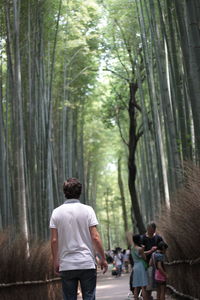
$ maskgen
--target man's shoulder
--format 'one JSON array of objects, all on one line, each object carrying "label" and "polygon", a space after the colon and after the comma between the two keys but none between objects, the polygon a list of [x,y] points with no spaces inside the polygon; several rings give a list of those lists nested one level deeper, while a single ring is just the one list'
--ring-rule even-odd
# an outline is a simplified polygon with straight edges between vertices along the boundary
[{"label": "man's shoulder", "polygon": [[63,209],[64,205],[65,204],[62,204],[57,207],[53,209],[53,213],[59,212],[58,211]]},{"label": "man's shoulder", "polygon": [[155,237],[156,242],[158,243],[162,241],[163,241],[163,240],[162,236],[156,233],[154,237]]},{"label": "man's shoulder", "polygon": [[89,211],[94,211],[93,207],[89,205],[81,203],[79,204],[81,204],[83,208],[87,209]]},{"label": "man's shoulder", "polygon": [[[73,206],[74,204],[77,205],[83,209],[91,211],[95,210],[92,208],[92,206],[79,202],[75,203],[72,203]],[[70,208],[70,205],[68,205],[65,203],[62,204],[57,207],[53,209],[53,212],[57,212],[61,211],[65,208]]]},{"label": "man's shoulder", "polygon": [[146,233],[142,235],[141,236],[141,242],[143,245],[146,241],[148,243],[149,241],[153,241],[153,239],[156,244],[157,244],[161,241],[163,241],[163,238],[158,234],[157,233],[152,237],[147,236]]}]

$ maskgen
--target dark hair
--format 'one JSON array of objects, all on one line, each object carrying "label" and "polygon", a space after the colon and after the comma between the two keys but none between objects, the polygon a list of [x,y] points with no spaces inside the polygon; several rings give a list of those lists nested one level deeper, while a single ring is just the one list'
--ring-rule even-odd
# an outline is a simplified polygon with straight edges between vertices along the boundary
[{"label": "dark hair", "polygon": [[141,236],[139,234],[135,234],[134,236],[133,234],[133,241],[136,245],[140,246],[141,244]]},{"label": "dark hair", "polygon": [[81,195],[82,185],[79,181],[78,179],[74,178],[70,178],[65,181],[63,185],[63,190],[64,194],[67,199],[79,199],[80,195]]},{"label": "dark hair", "polygon": [[163,250],[164,250],[168,248],[168,246],[164,241],[160,241],[158,244],[157,249],[162,251]]},{"label": "dark hair", "polygon": [[154,221],[152,221],[148,223],[147,226],[148,227],[150,227],[154,230],[156,230],[156,225]]}]

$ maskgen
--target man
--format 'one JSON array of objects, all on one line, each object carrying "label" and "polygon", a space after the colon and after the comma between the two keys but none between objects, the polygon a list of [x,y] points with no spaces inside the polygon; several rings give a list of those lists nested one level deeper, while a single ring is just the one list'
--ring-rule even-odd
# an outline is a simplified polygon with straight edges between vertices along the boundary
[{"label": "man", "polygon": [[[163,240],[161,236],[156,233],[156,225],[154,222],[150,222],[147,226],[147,232],[143,235],[141,237],[141,243],[144,247],[144,252],[146,255],[147,262],[149,263],[152,253],[156,250],[159,243],[159,242]],[[153,267],[151,265],[148,269],[148,276],[149,286],[148,284],[147,289],[148,299],[151,300],[152,298],[151,293],[154,288],[155,290],[155,284],[154,275],[155,271]]]},{"label": "man", "polygon": [[78,282],[80,281],[83,298],[85,300],[95,300],[96,280],[96,268],[94,248],[101,258],[99,263],[104,274],[106,272],[108,267],[105,256],[104,251],[100,237],[96,227],[98,223],[95,213],[92,207],[80,203],[79,199],[81,194],[82,184],[75,178],[71,178],[64,182],[63,189],[65,196],[67,200],[53,211],[50,221],[51,235],[51,246],[53,258],[54,269],[56,274],[61,276],[62,280],[62,287],[64,300],[77,300],[77,290]]}]

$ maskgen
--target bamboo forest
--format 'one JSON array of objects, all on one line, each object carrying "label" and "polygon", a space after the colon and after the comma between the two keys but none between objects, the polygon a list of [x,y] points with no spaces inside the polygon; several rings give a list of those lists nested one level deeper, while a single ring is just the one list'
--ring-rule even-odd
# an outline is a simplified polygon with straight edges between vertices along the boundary
[{"label": "bamboo forest", "polygon": [[[78,178],[82,184],[81,202],[94,208],[99,223],[98,227],[105,251],[119,246],[124,249],[130,247],[130,236],[134,233],[144,234],[148,223],[152,220],[156,221],[158,231],[164,238],[169,246],[168,252],[169,286],[179,294],[180,299],[200,299],[199,277],[200,273],[199,227],[200,203],[200,0],[0,0],[0,213],[0,259],[1,263],[0,286],[0,299],[36,299],[36,291],[25,286],[2,288],[2,284],[53,278],[49,241],[50,235],[49,222],[53,209],[64,203],[63,182],[68,178]],[[60,299],[57,290],[58,281],[37,289],[38,299]]]}]

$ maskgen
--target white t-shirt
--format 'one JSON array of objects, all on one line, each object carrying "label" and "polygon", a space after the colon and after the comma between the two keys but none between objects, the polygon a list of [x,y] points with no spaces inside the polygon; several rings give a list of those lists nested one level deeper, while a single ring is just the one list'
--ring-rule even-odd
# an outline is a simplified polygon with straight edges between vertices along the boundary
[{"label": "white t-shirt", "polygon": [[122,257],[121,253],[118,253],[118,254],[114,256],[114,260],[116,265],[118,266],[122,265],[122,259],[121,261]]},{"label": "white t-shirt", "polygon": [[79,200],[73,199],[68,200],[62,205],[54,209],[50,221],[50,228],[56,228],[58,231],[58,245],[59,267],[59,271],[71,270],[84,269],[91,269],[95,268],[95,257],[89,227],[99,225],[93,208],[87,205],[81,204]]}]

